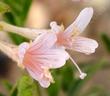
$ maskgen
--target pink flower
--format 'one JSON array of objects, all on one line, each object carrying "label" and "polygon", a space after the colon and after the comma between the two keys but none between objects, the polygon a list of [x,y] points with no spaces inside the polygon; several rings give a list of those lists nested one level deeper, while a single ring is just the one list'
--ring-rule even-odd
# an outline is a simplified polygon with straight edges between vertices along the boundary
[{"label": "pink flower", "polygon": [[[51,24],[50,25],[53,32],[54,33],[56,33],[57,37],[57,41],[56,43],[57,47],[65,47],[63,48],[68,49],[76,51],[87,54],[88,55],[95,52],[95,50],[98,46],[98,44],[95,40],[79,36],[79,34],[83,32],[86,27],[89,23],[93,15],[93,9],[91,8],[86,8],[82,10],[79,15],[76,19],[69,27],[64,30],[64,28],[63,28],[59,26],[58,26],[56,22],[51,22]],[[74,61],[70,55],[70,58],[78,69],[80,73],[80,78],[83,79],[86,75],[86,74],[82,72]]]},{"label": "pink flower", "polygon": [[[50,27],[51,25],[51,31],[50,29],[46,30],[48,29],[37,29],[23,28],[14,26],[1,21],[0,24],[2,30],[11,32],[16,33],[18,34],[26,37],[33,40],[38,36],[44,33],[50,33],[48,34],[52,33],[54,36],[56,33],[56,40],[53,45],[54,45],[54,48],[58,48],[57,50],[67,49],[71,50],[76,51],[87,54],[88,55],[94,53],[96,48],[98,47],[98,43],[95,40],[87,38],[80,36],[78,35],[81,33],[82,33],[89,23],[93,15],[93,8],[89,7],[90,8],[86,8],[81,11],[79,15],[76,19],[69,27],[64,30],[64,27],[62,26],[57,25],[57,23],[55,22],[51,22]],[[79,70],[81,79],[83,79],[86,75],[86,74],[82,72],[75,62],[70,55],[70,58],[75,65],[78,69]],[[23,52],[25,53],[25,49],[29,47],[24,48],[26,46],[28,45],[23,44],[24,47],[23,46],[24,50]],[[22,62],[22,58],[26,55],[21,55],[23,56],[20,56]],[[51,38],[51,40],[49,42],[51,41],[52,43],[53,38]],[[32,46],[31,46],[32,48],[34,47]],[[70,54],[66,53],[67,54],[69,55]],[[45,47],[45,44],[44,45]]]},{"label": "pink flower", "polygon": [[68,53],[64,50],[61,48],[55,48],[54,45],[57,39],[55,34],[51,33],[47,34],[43,34],[35,39],[34,41],[29,44],[30,43],[23,43],[19,46],[18,53],[20,60],[21,67],[22,66],[24,66],[32,77],[39,82],[41,86],[47,88],[50,84],[51,83],[55,82],[54,81],[52,77],[50,71],[49,73],[49,69],[59,68],[63,66],[66,62],[66,61],[69,57]]}]

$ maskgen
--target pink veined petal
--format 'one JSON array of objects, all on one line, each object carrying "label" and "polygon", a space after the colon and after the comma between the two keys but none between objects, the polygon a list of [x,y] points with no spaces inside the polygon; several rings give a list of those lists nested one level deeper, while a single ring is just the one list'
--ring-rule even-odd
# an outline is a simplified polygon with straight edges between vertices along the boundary
[{"label": "pink veined petal", "polygon": [[[24,49],[23,50],[24,54],[23,63],[23,64],[32,77],[36,80],[42,85],[40,86],[47,87],[48,87],[53,80],[51,75],[49,71],[50,68],[58,68],[64,65],[66,61],[69,57],[65,50],[62,48],[60,49],[55,47],[54,45],[56,41],[56,35],[55,35],[52,33],[47,33],[49,34],[45,34],[40,37],[29,45],[29,47],[24,53]],[[24,45],[22,47],[24,48]]]},{"label": "pink veined petal", "polygon": [[53,33],[45,33],[35,39],[31,45],[31,49],[30,47],[29,50],[30,52],[34,52],[39,49],[39,50],[51,48],[53,45],[54,47],[54,45],[57,40],[57,38],[55,34]]},{"label": "pink veined petal", "polygon": [[[45,71],[46,74],[43,75],[43,77],[39,82],[41,86],[45,88],[49,87],[50,83],[54,83],[53,77],[52,76],[48,69],[46,70]],[[45,67],[44,68],[45,70]]]},{"label": "pink veined petal", "polygon": [[50,82],[47,80],[43,80],[43,79],[39,82],[42,87],[47,88],[50,86]]},{"label": "pink veined petal", "polygon": [[[38,81],[42,87],[46,88],[51,84],[49,83],[53,82],[53,79],[49,71],[47,70],[49,69],[40,65],[39,62],[34,61],[34,58],[31,57],[31,55],[28,55],[27,59],[25,56],[24,63],[25,67],[29,73],[32,77],[34,79]],[[46,72],[45,69],[45,68],[46,68]],[[27,57],[27,54],[26,55]]]},{"label": "pink veined petal", "polygon": [[79,15],[73,23],[67,28],[66,29],[64,32],[65,32],[65,35],[72,34],[70,33],[74,32],[75,29],[78,29],[78,31],[83,32],[85,28],[86,28],[90,21],[93,15],[93,8],[89,7],[84,9],[80,12],[80,14]]},{"label": "pink veined petal", "polygon": [[[33,71],[28,68],[27,69],[27,70],[32,77],[39,82],[40,85],[45,88],[49,87],[51,81],[47,78],[44,78],[43,76],[43,72],[39,75],[41,75],[40,78],[38,73],[37,75],[37,70],[35,71]],[[45,76],[45,73],[44,74]],[[51,76],[51,78],[52,78],[52,77]]]},{"label": "pink veined petal", "polygon": [[36,70],[32,69],[28,66],[27,68],[26,66],[26,68],[28,72],[32,77],[34,79],[38,81],[41,80],[41,79],[43,75],[42,72],[40,75],[39,72],[36,68]]},{"label": "pink veined petal", "polygon": [[27,70],[29,70],[35,74],[36,76],[36,80],[38,80],[42,78],[42,76],[43,70],[39,64],[39,62],[35,62],[33,59],[35,58],[32,58],[32,55],[26,53],[23,61],[23,64]]},{"label": "pink veined petal", "polygon": [[65,61],[69,59],[69,57],[68,53],[64,50],[59,48],[60,49],[56,49],[46,50],[43,54],[35,55],[34,53],[33,57],[32,57],[34,62],[39,62],[40,65],[43,66],[53,69],[54,68],[59,68],[63,66],[65,66],[63,65],[67,62]]},{"label": "pink veined petal", "polygon": [[95,52],[95,50],[98,46],[98,44],[95,40],[83,37],[78,36],[74,38],[73,41],[72,50],[78,51],[79,52],[84,53],[88,55]]}]

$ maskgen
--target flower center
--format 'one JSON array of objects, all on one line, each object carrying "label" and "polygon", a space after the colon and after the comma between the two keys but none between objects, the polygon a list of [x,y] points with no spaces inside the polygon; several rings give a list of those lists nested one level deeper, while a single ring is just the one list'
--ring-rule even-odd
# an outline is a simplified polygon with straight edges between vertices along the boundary
[{"label": "flower center", "polygon": [[62,32],[58,32],[60,33],[57,33],[57,45],[59,46],[63,46],[67,48],[71,48],[72,46],[72,38],[67,36],[64,36],[66,35]]}]

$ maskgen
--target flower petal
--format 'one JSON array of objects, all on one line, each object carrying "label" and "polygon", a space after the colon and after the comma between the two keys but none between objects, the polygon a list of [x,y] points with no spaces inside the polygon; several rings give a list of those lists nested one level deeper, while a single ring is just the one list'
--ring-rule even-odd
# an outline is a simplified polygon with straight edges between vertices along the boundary
[{"label": "flower petal", "polygon": [[50,82],[47,80],[43,80],[43,79],[39,82],[40,84],[43,88],[48,88],[50,86]]},{"label": "flower petal", "polygon": [[70,33],[74,32],[75,29],[77,29],[77,31],[83,32],[85,28],[86,28],[90,21],[93,15],[93,8],[89,7],[84,9],[83,9],[80,13],[78,17],[77,16],[76,20],[64,31],[69,34]]},{"label": "flower petal", "polygon": [[[41,74],[36,73],[38,72],[37,68],[34,72],[34,70],[30,70],[28,67],[27,70],[32,77],[39,82],[40,85],[45,88],[49,87],[49,86],[51,82],[49,78],[49,77],[45,77],[45,73],[43,72],[43,70]],[[53,76],[50,77],[51,79],[52,77]],[[44,75],[44,78],[43,76]]]},{"label": "flower petal", "polygon": [[34,62],[39,62],[40,65],[43,66],[47,67],[51,69],[55,68],[59,68],[63,66],[65,66],[63,65],[67,62],[65,61],[69,59],[69,55],[68,54],[65,50],[61,49],[52,49],[50,50],[43,51],[45,52],[41,54],[43,55],[35,55],[35,53],[33,57],[32,57]]},{"label": "flower petal", "polygon": [[20,44],[18,48],[18,55],[20,60],[20,64],[24,63],[23,62],[24,56],[26,52],[26,51],[29,47],[29,44],[25,42],[25,43]]},{"label": "flower petal", "polygon": [[43,49],[47,49],[52,47],[52,45],[53,47],[57,40],[56,34],[52,33],[45,33],[36,38],[30,46],[31,46],[29,49],[29,51],[34,52],[39,49],[42,50]]},{"label": "flower petal", "polygon": [[[23,64],[32,77],[39,82],[41,86],[46,87],[48,87],[49,86],[52,81],[53,83],[53,79],[49,71],[50,68],[58,68],[64,65],[66,61],[69,57],[65,50],[63,48],[59,49],[61,48],[57,48],[53,45],[56,43],[56,35],[53,33],[47,33],[49,34],[44,34],[42,35],[30,44],[29,48],[26,50],[23,60]],[[24,53],[24,50],[23,51]]]},{"label": "flower petal", "polygon": [[95,52],[95,50],[98,46],[98,44],[95,40],[83,37],[78,36],[74,38],[73,41],[72,50],[78,51],[79,52],[84,53],[88,55]]}]

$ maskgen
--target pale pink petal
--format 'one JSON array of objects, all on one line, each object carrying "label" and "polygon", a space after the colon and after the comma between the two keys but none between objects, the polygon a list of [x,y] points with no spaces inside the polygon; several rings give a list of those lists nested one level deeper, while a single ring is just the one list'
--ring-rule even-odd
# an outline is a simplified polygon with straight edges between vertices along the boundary
[{"label": "pale pink petal", "polygon": [[32,77],[34,79],[38,81],[42,79],[43,74],[42,73],[38,73],[40,72],[36,69],[36,70],[31,69],[31,67],[26,67],[27,70]]},{"label": "pale pink petal", "polygon": [[34,62],[33,60],[35,59],[31,58],[33,59],[28,59],[32,56],[29,57],[28,55],[29,58],[26,58],[29,60],[24,60],[24,63],[25,67],[29,73],[33,78],[39,82],[41,82],[41,80],[44,80],[44,82],[53,82],[53,79],[49,71],[48,72],[48,68],[44,67],[39,64],[39,62]]},{"label": "pale pink petal", "polygon": [[25,43],[20,44],[18,48],[18,54],[20,61],[21,65],[26,51],[29,47],[29,44],[25,42]]},{"label": "pale pink petal", "polygon": [[43,79],[39,82],[42,87],[47,88],[50,86],[50,82],[47,80],[43,80]]},{"label": "pale pink petal", "polygon": [[[56,48],[58,49],[55,48],[51,48],[53,49],[47,49],[49,50],[45,49],[41,51],[39,48],[37,51],[30,52],[30,48],[28,51],[26,54],[28,54],[24,57],[27,58],[24,63],[26,63],[26,64],[30,62],[31,62],[30,64],[32,64],[32,61],[33,63],[34,61],[33,65],[34,63],[36,66],[41,65],[39,66],[44,66],[52,69],[53,68],[58,68],[63,66],[63,65],[67,62],[65,61],[69,59],[69,55],[68,54],[65,50],[61,48]],[[31,61],[30,59],[31,57]],[[37,63],[39,64],[36,64]]]},{"label": "pale pink petal", "polygon": [[[34,40],[34,44],[29,48],[28,52],[32,54],[30,55],[34,55],[33,56],[32,58],[36,58],[32,61],[36,62],[40,61],[39,62],[42,66],[44,65],[50,68],[58,68],[64,65],[65,64],[67,59],[69,59],[68,53],[63,49],[61,48],[62,49],[58,48],[54,48],[54,46],[53,46],[55,43],[56,39],[56,35],[52,33],[52,34],[50,33],[48,34],[44,34],[41,38],[40,40],[38,38],[35,42]],[[40,41],[38,42],[37,42],[38,40]],[[51,47],[53,48],[50,48]]]},{"label": "pale pink petal", "polygon": [[46,88],[51,84],[49,83],[53,83],[53,79],[48,69],[49,68],[44,67],[39,64],[39,62],[35,62],[33,61],[35,58],[30,59],[26,58],[29,59],[25,61],[24,59],[24,61],[25,67],[29,73],[32,77],[33,79],[37,80],[42,87]]},{"label": "pale pink petal", "polygon": [[79,32],[83,32],[85,28],[86,28],[90,21],[93,15],[93,8],[90,7],[88,8],[83,9],[79,15],[74,22],[74,25],[81,31]]},{"label": "pale pink petal", "polygon": [[85,28],[86,28],[90,21],[93,15],[93,8],[89,7],[84,9],[80,12],[80,14],[79,15],[73,23],[65,30],[65,34],[69,34],[73,32],[74,32],[74,30],[78,29],[78,31],[83,32]]},{"label": "pale pink petal", "polygon": [[[38,38],[30,44],[28,49],[26,50],[23,60],[23,64],[31,76],[40,83],[40,85],[44,87],[48,87],[53,81],[53,79],[49,71],[49,69],[54,68],[58,68],[62,66],[66,63],[66,61],[69,57],[67,52],[62,48],[57,48],[54,46],[56,42],[56,35],[52,33],[47,33],[49,34],[44,34]],[[23,51],[24,53],[24,50]]]},{"label": "pale pink petal", "polygon": [[[27,69],[29,73],[33,78],[34,79],[38,81],[41,86],[45,88],[49,87],[49,86],[51,82],[49,79],[50,78],[46,78],[42,76],[46,74],[42,71],[42,73],[40,74],[36,73],[38,72],[37,68],[35,71],[33,71],[28,68]],[[39,77],[39,75],[40,75],[40,76]],[[52,77],[51,76],[51,78],[52,78]]]},{"label": "pale pink petal", "polygon": [[95,40],[83,37],[78,36],[74,38],[73,41],[72,50],[73,50],[83,53],[87,54],[87,55],[95,52],[95,50],[98,46],[98,44]]},{"label": "pale pink petal", "polygon": [[[36,80],[38,80],[42,78],[42,76],[43,70],[39,64],[39,62],[35,62],[34,59],[30,53],[27,54],[26,52],[24,59],[23,60],[23,64],[28,71],[30,71],[34,73],[36,77]],[[32,77],[33,77],[33,76],[32,75]]]},{"label": "pale pink petal", "polygon": [[53,45],[54,47],[54,45],[57,40],[57,38],[55,34],[53,33],[45,33],[41,35],[35,39],[31,45],[31,48],[29,48],[30,52],[34,52],[39,49],[41,50],[44,49],[48,49],[52,47]]},{"label": "pale pink petal", "polygon": [[51,68],[59,68],[63,66],[65,66],[63,65],[67,62],[65,61],[69,59],[69,57],[68,53],[64,50],[59,48],[60,49],[53,49],[44,51],[44,53],[37,55],[33,54],[35,55],[31,58],[35,58],[32,60],[35,62],[39,62],[40,65],[43,66],[53,69]]}]

